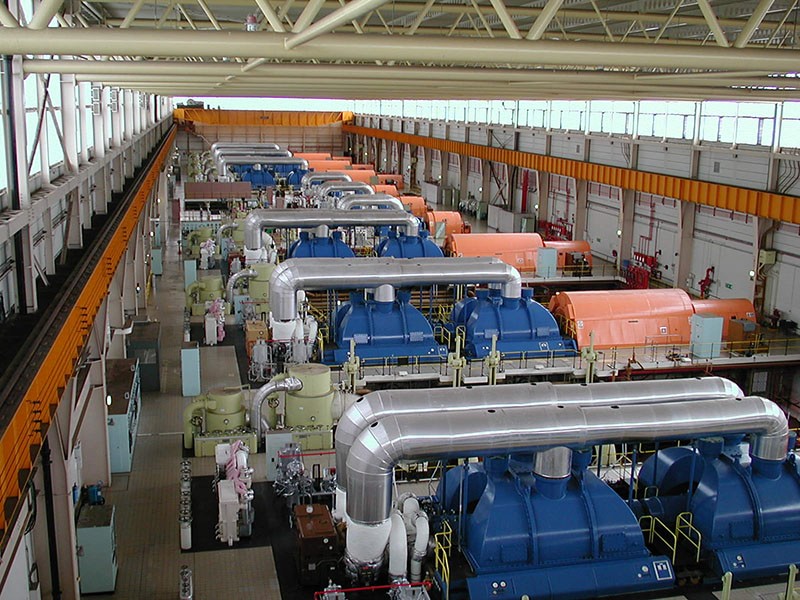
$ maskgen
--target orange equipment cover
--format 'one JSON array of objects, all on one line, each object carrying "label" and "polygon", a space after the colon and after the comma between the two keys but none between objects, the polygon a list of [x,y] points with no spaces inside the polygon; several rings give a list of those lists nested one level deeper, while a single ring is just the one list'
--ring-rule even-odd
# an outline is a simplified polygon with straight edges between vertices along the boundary
[{"label": "orange equipment cover", "polygon": [[593,265],[592,264],[591,246],[587,241],[581,240],[564,241],[560,240],[549,240],[544,242],[544,247],[549,248],[553,248],[557,250],[557,267],[562,270],[567,264],[567,255],[574,253],[582,253],[589,266]]},{"label": "orange equipment cover", "polygon": [[351,162],[348,160],[337,161],[333,160],[308,160],[309,169],[320,172],[335,171],[348,170],[351,168]]},{"label": "orange equipment cover", "polygon": [[522,272],[536,272],[537,250],[544,246],[541,236],[535,233],[498,233],[464,234],[455,233],[447,236],[445,247],[446,252],[450,255],[458,257],[497,257]]},{"label": "orange equipment cover", "polygon": [[374,166],[372,164],[364,163],[355,163],[351,165],[351,168],[355,170],[374,170]]},{"label": "orange equipment cover", "polygon": [[323,161],[331,160],[331,153],[321,153],[305,152],[303,153],[293,153],[294,157],[300,158],[304,159],[308,161]]},{"label": "orange equipment cover", "polygon": [[727,339],[729,322],[732,319],[741,319],[756,322],[756,315],[754,305],[750,300],[742,298],[736,298],[734,299],[692,299],[694,312],[698,314],[702,313],[711,314],[723,317],[723,329],[722,333],[723,339]]},{"label": "orange equipment cover", "polygon": [[373,178],[375,177],[375,172],[371,170],[347,170],[346,173],[351,179],[354,182],[358,181],[372,185]]},{"label": "orange equipment cover", "polygon": [[375,193],[382,193],[390,195],[398,198],[400,194],[398,190],[394,185],[390,185],[378,184],[377,185],[373,184],[374,190],[375,188]]},{"label": "orange equipment cover", "polygon": [[401,201],[413,215],[419,218],[425,219],[428,211],[427,205],[423,197],[419,196],[403,195],[399,197]]},{"label": "orange equipment cover", "polygon": [[333,156],[332,155],[331,160],[352,162],[352,159],[348,156]]},{"label": "orange equipment cover", "polygon": [[401,174],[393,173],[379,173],[377,176],[380,185],[394,185],[398,190],[402,190],[404,186],[403,176]]},{"label": "orange equipment cover", "polygon": [[549,308],[559,322],[563,334],[575,338],[580,349],[590,346],[590,332],[594,330],[594,347],[598,349],[669,344],[689,344],[691,331],[690,318],[694,311],[690,297],[681,289],[629,290],[560,292],[551,299]]},{"label": "orange equipment cover", "polygon": [[437,223],[445,223],[445,236],[455,233],[469,233],[472,229],[464,222],[460,213],[453,211],[428,211],[427,216],[428,228],[432,236],[436,236]]}]

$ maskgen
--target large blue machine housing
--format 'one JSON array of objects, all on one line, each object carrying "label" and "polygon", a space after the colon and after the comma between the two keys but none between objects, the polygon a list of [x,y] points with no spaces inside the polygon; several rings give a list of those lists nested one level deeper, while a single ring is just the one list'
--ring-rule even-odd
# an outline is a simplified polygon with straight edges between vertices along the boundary
[{"label": "large blue machine housing", "polygon": [[260,164],[258,169],[255,164],[246,164],[232,165],[229,167],[233,172],[237,174],[242,181],[250,182],[252,187],[256,189],[262,189],[268,187],[274,187],[278,178],[285,179],[287,185],[295,189],[299,189],[302,177],[309,171],[298,168],[296,165],[286,164],[278,164],[272,165],[268,163]]},{"label": "large blue machine housing", "polygon": [[389,230],[386,236],[375,249],[378,257],[404,258],[440,258],[444,256],[442,250],[434,241],[430,239],[427,231],[421,230],[418,236],[409,236]]},{"label": "large blue machine housing", "polygon": [[438,360],[447,356],[447,347],[436,343],[431,325],[418,309],[410,304],[410,292],[398,291],[393,301],[377,301],[371,296],[366,299],[359,293],[351,293],[349,302],[341,306],[335,316],[335,333],[334,337],[337,348],[325,351],[325,361],[329,364],[340,364],[347,360],[351,341],[355,341],[355,352],[364,363],[382,362],[386,359],[416,358],[422,361],[429,360]]},{"label": "large blue machine housing", "polygon": [[475,576],[465,577],[464,584],[471,600],[494,598],[517,599],[526,595],[532,598],[570,600],[666,589],[674,586],[674,574],[669,558],[651,555],[635,515],[614,491],[586,468],[592,452],[574,452],[572,474],[565,479],[551,479],[532,472],[533,455],[486,459],[484,463],[448,470],[439,487],[437,495],[444,513],[461,514],[461,548]]},{"label": "large blue machine housing", "polygon": [[789,564],[800,564],[800,470],[795,456],[791,454],[784,461],[765,461],[753,456],[748,467],[742,464],[739,440],[714,439],[698,441],[696,451],[690,447],[677,447],[661,450],[643,464],[639,476],[639,486],[658,490],[658,495],[639,502],[639,511],[655,516],[671,526],[680,513],[687,511],[693,514],[692,524],[701,534],[701,558],[719,577],[729,570],[737,581],[785,574]]},{"label": "large blue machine housing", "polygon": [[312,237],[307,231],[301,231],[299,239],[292,243],[287,251],[287,259],[294,258],[354,258],[354,252],[342,239],[342,233],[337,231],[332,232],[330,236],[316,237]]},{"label": "large blue machine housing", "polygon": [[523,288],[521,298],[503,298],[498,290],[478,289],[474,297],[464,298],[456,304],[452,312],[450,328],[464,327],[466,332],[465,355],[471,358],[484,358],[491,352],[492,338],[497,337],[496,346],[498,351],[506,355],[525,355],[529,357],[571,355],[577,352],[575,341],[561,336],[557,323],[552,313],[532,298],[533,289]]}]

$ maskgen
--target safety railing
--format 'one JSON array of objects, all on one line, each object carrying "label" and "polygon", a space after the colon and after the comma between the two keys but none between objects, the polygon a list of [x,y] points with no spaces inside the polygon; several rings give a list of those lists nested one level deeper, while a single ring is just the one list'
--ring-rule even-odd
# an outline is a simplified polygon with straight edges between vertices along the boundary
[{"label": "safety railing", "polygon": [[443,521],[442,530],[434,536],[435,542],[435,568],[439,575],[442,586],[442,594],[443,600],[449,600],[450,571],[449,558],[452,547],[452,528],[448,521]]},{"label": "safety railing", "polygon": [[693,549],[694,564],[700,562],[700,557],[702,542],[702,535],[700,531],[692,525],[693,517],[692,512],[684,512],[679,514],[676,520],[675,533],[678,539],[683,539],[687,545]]},{"label": "safety railing", "polygon": [[669,551],[669,555],[673,564],[674,564],[677,552],[677,536],[660,518],[650,515],[645,515],[639,518],[640,526],[647,539],[647,543],[651,545],[658,541]]}]

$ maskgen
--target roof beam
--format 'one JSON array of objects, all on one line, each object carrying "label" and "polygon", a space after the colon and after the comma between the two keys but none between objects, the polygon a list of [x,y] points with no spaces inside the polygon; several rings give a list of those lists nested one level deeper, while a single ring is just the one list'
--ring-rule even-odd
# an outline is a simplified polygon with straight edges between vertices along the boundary
[{"label": "roof beam", "polygon": [[12,13],[9,11],[4,2],[0,2],[0,24],[4,27],[12,28],[16,28],[20,26],[19,23]]},{"label": "roof beam", "polygon": [[77,29],[55,29],[36,31],[25,28],[7,29],[0,38],[0,54],[51,54],[56,55],[139,56],[144,52],[164,57],[229,57],[308,60],[399,61],[472,65],[515,65],[527,67],[553,65],[606,68],[614,67],[789,72],[797,71],[798,51],[785,49],[697,47],[673,45],[596,43],[586,42],[513,40],[505,38],[445,38],[350,34],[346,33],[327,34],[291,50],[284,48],[285,35],[271,32],[196,31],[176,30],[165,36],[161,30]]},{"label": "roof beam", "polygon": [[774,0],[760,0],[747,22],[738,35],[733,45],[737,48],[743,48],[749,43],[754,33],[759,27],[767,13],[774,3]]},{"label": "roof beam", "polygon": [[208,5],[205,0],[197,0],[198,5],[199,5],[211,22],[213,27],[217,30],[221,30],[220,24],[214,15],[211,11]]},{"label": "roof beam", "polygon": [[502,24],[511,39],[521,39],[522,37],[517,26],[507,8],[503,0],[490,0],[492,5]]},{"label": "roof beam", "polygon": [[730,45],[720,24],[708,0],[697,0],[698,5],[718,46],[728,48]]},{"label": "roof beam", "polygon": [[297,32],[305,30],[309,26],[310,26],[325,3],[325,0],[309,0],[307,4],[298,18],[295,22],[292,32]]},{"label": "roof beam", "polygon": [[286,30],[283,24],[277,14],[267,0],[255,0],[257,5],[263,14],[272,29],[276,32],[285,32]]},{"label": "roof beam", "polygon": [[28,22],[28,27],[35,30],[47,28],[50,22],[58,11],[59,11],[63,3],[63,0],[43,0],[33,14],[29,23]]},{"label": "roof beam", "polygon": [[[306,27],[285,41],[285,47],[289,50],[334,30],[338,27],[362,16],[385,4],[390,0],[352,0],[312,25]],[[297,24],[293,30],[297,31]]]},{"label": "roof beam", "polygon": [[145,0],[136,0],[136,2],[132,5],[127,14],[120,25],[121,29],[129,28],[131,24],[139,13],[145,2]]},{"label": "roof beam", "polygon": [[563,0],[548,0],[542,11],[538,16],[528,33],[525,39],[532,40],[537,40],[541,39],[550,23],[553,19],[563,3]]}]

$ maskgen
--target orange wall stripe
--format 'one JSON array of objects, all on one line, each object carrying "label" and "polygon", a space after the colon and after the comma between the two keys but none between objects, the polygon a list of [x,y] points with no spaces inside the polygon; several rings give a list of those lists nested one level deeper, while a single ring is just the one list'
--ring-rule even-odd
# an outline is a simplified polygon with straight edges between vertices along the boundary
[{"label": "orange wall stripe", "polygon": [[32,469],[34,450],[41,445],[50,423],[52,413],[58,405],[63,390],[71,376],[99,309],[108,292],[111,281],[150,194],[156,184],[162,165],[169,158],[176,133],[173,127],[152,168],[146,176],[121,221],[116,233],[109,243],[41,364],[37,373],[8,426],[0,438],[0,498],[2,502],[0,513],[0,529],[3,533],[2,545],[5,546],[8,527],[6,513],[16,506],[21,497],[20,473]]},{"label": "orange wall stripe", "polygon": [[677,199],[791,223],[800,224],[800,198],[791,196],[744,188],[586,162],[481,145],[358,126],[346,123],[343,127],[343,132],[361,135],[453,153],[594,182]]}]

